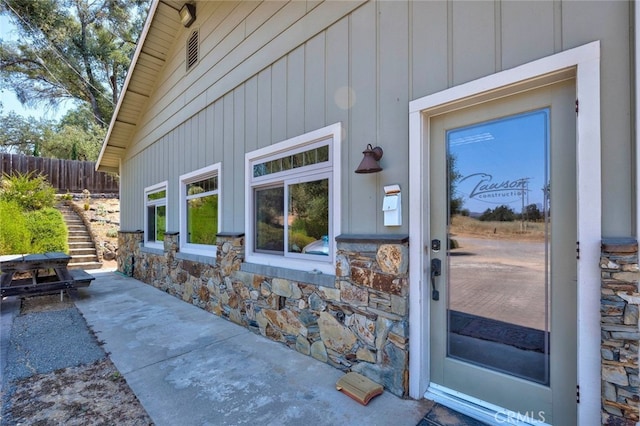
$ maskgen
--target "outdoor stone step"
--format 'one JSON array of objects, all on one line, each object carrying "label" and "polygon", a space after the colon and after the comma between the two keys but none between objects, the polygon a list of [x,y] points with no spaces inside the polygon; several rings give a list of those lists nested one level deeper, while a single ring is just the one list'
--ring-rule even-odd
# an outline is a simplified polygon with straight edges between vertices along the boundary
[{"label": "outdoor stone step", "polygon": [[89,234],[86,229],[76,230],[78,229],[74,230],[71,229],[67,232],[69,232],[69,236],[76,236],[89,235]]},{"label": "outdoor stone step", "polygon": [[97,256],[97,252],[95,248],[90,247],[88,248],[70,248],[69,253],[72,257],[77,256],[86,256],[90,255],[98,257]]},{"label": "outdoor stone step", "polygon": [[97,257],[95,253],[93,254],[80,254],[74,255],[76,254],[71,254],[71,258],[70,262],[81,262],[92,261],[97,260]]},{"label": "outdoor stone step", "polygon": [[86,238],[79,239],[71,240],[73,239],[68,239],[69,243],[69,248],[74,248],[72,247],[81,248],[94,247],[92,239],[88,237]]},{"label": "outdoor stone step", "polygon": [[82,241],[78,242],[74,241],[74,242],[70,241],[69,244],[68,242],[70,250],[79,249],[90,248],[94,248],[94,245],[92,241]]},{"label": "outdoor stone step", "polygon": [[90,233],[81,217],[71,208],[68,205],[62,204],[57,207],[62,214],[68,230],[68,234],[67,241],[69,245],[69,253],[71,257],[68,266],[69,269],[100,269],[102,265],[97,254],[98,253],[93,241]]},{"label": "outdoor stone step", "polygon": [[95,269],[99,269],[102,267],[102,263],[98,262],[71,262],[67,265],[68,269],[81,269],[86,270]]},{"label": "outdoor stone step", "polygon": [[68,238],[68,242],[92,242],[92,241],[89,235],[85,235],[83,236],[69,236]]}]

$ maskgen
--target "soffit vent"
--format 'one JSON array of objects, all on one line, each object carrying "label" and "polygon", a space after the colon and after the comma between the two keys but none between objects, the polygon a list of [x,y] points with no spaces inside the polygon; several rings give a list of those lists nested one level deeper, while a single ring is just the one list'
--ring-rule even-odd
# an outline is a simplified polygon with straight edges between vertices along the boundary
[{"label": "soffit vent", "polygon": [[186,62],[187,66],[187,70],[189,70],[198,62],[199,44],[199,35],[198,30],[194,30],[191,34],[187,42],[187,46],[186,50],[187,54]]}]

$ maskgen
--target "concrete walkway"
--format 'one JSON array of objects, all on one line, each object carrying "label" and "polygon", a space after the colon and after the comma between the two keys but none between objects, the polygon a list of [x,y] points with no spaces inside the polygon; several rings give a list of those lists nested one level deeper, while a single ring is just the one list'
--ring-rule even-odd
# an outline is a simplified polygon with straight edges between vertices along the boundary
[{"label": "concrete walkway", "polygon": [[97,279],[87,288],[80,289],[76,305],[120,372],[125,378],[156,425],[230,425],[245,424],[278,425],[375,425],[416,426],[434,407],[431,401],[403,400],[387,392],[371,400],[367,406],[363,406],[335,389],[335,383],[345,373],[286,347],[138,281],[113,272],[91,271]]}]

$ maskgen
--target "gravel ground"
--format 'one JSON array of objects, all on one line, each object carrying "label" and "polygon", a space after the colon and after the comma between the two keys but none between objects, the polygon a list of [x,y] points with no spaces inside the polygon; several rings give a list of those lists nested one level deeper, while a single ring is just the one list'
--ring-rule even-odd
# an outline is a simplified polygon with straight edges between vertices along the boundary
[{"label": "gravel ground", "polygon": [[14,320],[7,357],[6,377],[8,381],[29,377],[35,374],[45,374],[64,368],[88,364],[106,357],[105,353],[87,327],[84,319],[74,305],[68,308],[56,311],[27,313],[17,316]]},{"label": "gravel ground", "polygon": [[57,295],[28,298],[21,301],[2,301],[2,360],[0,367],[2,371],[2,409],[0,425],[151,425],[151,421],[124,379],[113,365],[76,307],[66,296],[62,302]]}]

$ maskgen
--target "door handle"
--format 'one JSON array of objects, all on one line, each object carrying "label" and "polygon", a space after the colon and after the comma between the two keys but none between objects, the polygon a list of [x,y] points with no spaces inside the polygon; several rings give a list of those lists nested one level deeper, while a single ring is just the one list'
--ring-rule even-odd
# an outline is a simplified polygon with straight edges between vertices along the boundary
[{"label": "door handle", "polygon": [[439,301],[439,292],[436,288],[436,277],[441,275],[441,260],[436,258],[431,260],[431,271],[430,271],[432,290],[432,300]]}]

